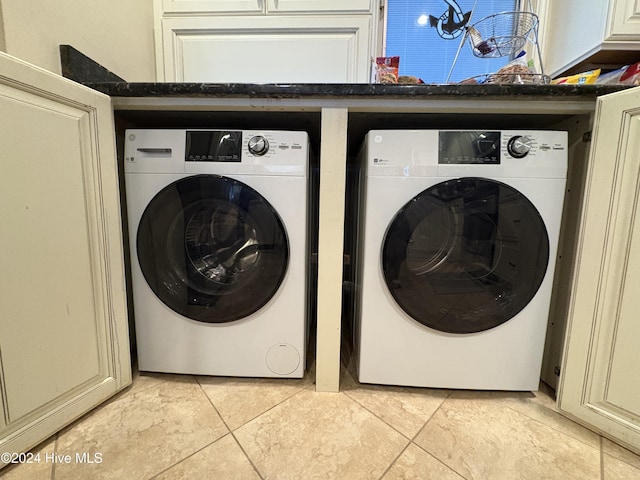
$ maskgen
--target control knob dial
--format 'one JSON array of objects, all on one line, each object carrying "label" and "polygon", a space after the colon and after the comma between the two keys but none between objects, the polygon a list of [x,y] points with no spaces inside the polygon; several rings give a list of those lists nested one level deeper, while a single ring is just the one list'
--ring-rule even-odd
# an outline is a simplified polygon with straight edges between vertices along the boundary
[{"label": "control knob dial", "polygon": [[530,151],[532,147],[532,142],[530,138],[526,136],[515,136],[510,138],[507,145],[507,150],[510,155],[515,158],[522,158],[526,156]]},{"label": "control knob dial", "polygon": [[265,154],[269,151],[269,143],[265,136],[257,135],[250,138],[248,142],[248,149],[250,153],[257,156],[261,156]]}]

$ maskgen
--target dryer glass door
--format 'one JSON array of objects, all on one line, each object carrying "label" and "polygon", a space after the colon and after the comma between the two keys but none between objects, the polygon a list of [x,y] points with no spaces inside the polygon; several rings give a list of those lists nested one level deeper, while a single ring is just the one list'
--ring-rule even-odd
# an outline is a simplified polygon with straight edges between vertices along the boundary
[{"label": "dryer glass door", "polygon": [[150,288],[167,306],[186,317],[202,322],[215,323],[231,322],[248,316],[262,308],[275,294],[284,278],[288,266],[289,248],[284,225],[274,208],[257,192],[242,182],[215,175],[198,175],[179,180],[166,187],[153,198],[142,215],[137,234],[137,253],[142,272]]},{"label": "dryer glass door", "polygon": [[382,256],[382,267],[386,283],[397,304],[411,317],[427,327],[450,333],[471,333],[491,329],[511,319],[525,307],[535,295],[545,275],[549,259],[549,240],[543,220],[533,204],[522,194],[506,184],[481,178],[461,178],[438,184],[424,191],[405,205],[393,219],[385,235]]}]

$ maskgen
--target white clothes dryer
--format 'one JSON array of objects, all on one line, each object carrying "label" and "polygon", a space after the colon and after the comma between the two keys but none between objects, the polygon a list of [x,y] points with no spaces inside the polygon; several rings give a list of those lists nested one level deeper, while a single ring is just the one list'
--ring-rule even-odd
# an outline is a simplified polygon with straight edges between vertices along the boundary
[{"label": "white clothes dryer", "polygon": [[358,286],[360,290],[355,333],[357,371],[360,382],[443,388],[515,390],[538,390],[565,190],[567,163],[567,133],[556,131],[439,131],[435,130],[389,131],[369,131],[360,154],[365,168]]},{"label": "white clothes dryer", "polygon": [[307,257],[308,137],[305,132],[275,131],[166,129],[162,130],[126,130],[125,135],[125,181],[131,256],[132,284],[139,369],[143,371],[212,375],[266,377],[302,377],[304,372],[307,332]]}]

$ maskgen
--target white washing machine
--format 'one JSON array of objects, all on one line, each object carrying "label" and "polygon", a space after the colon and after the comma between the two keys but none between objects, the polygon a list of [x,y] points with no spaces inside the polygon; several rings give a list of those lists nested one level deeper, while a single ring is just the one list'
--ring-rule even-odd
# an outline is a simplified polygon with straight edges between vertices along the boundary
[{"label": "white washing machine", "polygon": [[307,255],[308,137],[305,132],[228,130],[174,130],[127,130],[125,134],[125,180],[131,251],[132,284],[139,369],[143,371],[231,376],[274,377],[303,377],[307,334]]},{"label": "white washing machine", "polygon": [[355,328],[356,362],[360,382],[441,388],[516,390],[538,390],[565,189],[567,165],[567,133],[556,131],[381,131],[369,131],[360,155],[365,169],[359,269],[359,304]]}]

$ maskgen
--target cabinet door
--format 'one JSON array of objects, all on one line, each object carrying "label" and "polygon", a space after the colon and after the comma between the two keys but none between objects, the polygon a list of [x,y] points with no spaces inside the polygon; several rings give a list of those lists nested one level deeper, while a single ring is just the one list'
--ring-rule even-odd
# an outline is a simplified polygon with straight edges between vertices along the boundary
[{"label": "cabinet door", "polygon": [[267,0],[267,11],[270,13],[293,13],[291,12],[301,13],[305,12],[310,13],[318,12],[321,13],[370,12],[372,0],[325,0],[321,1],[315,0]]},{"label": "cabinet door", "polygon": [[0,390],[2,394],[4,425],[0,424],[0,452],[24,452],[100,403],[131,382],[131,376],[117,172],[111,104],[108,97],[41,69],[0,53],[0,222]]},{"label": "cabinet door", "polygon": [[166,18],[162,20],[163,65],[159,71],[159,77],[163,76],[165,81],[188,82],[311,83],[342,83],[367,82],[369,78],[370,60],[370,16],[345,16],[327,17],[306,16],[288,17],[275,16],[255,17],[212,17]]},{"label": "cabinet door", "polygon": [[640,452],[640,323],[638,317],[640,304],[640,87],[599,98],[597,105],[594,134],[588,167],[585,201],[578,241],[577,262],[559,390],[559,409],[631,449]]},{"label": "cabinet door", "polygon": [[636,0],[611,0],[611,23],[607,40],[636,40],[640,39],[640,1]]}]

